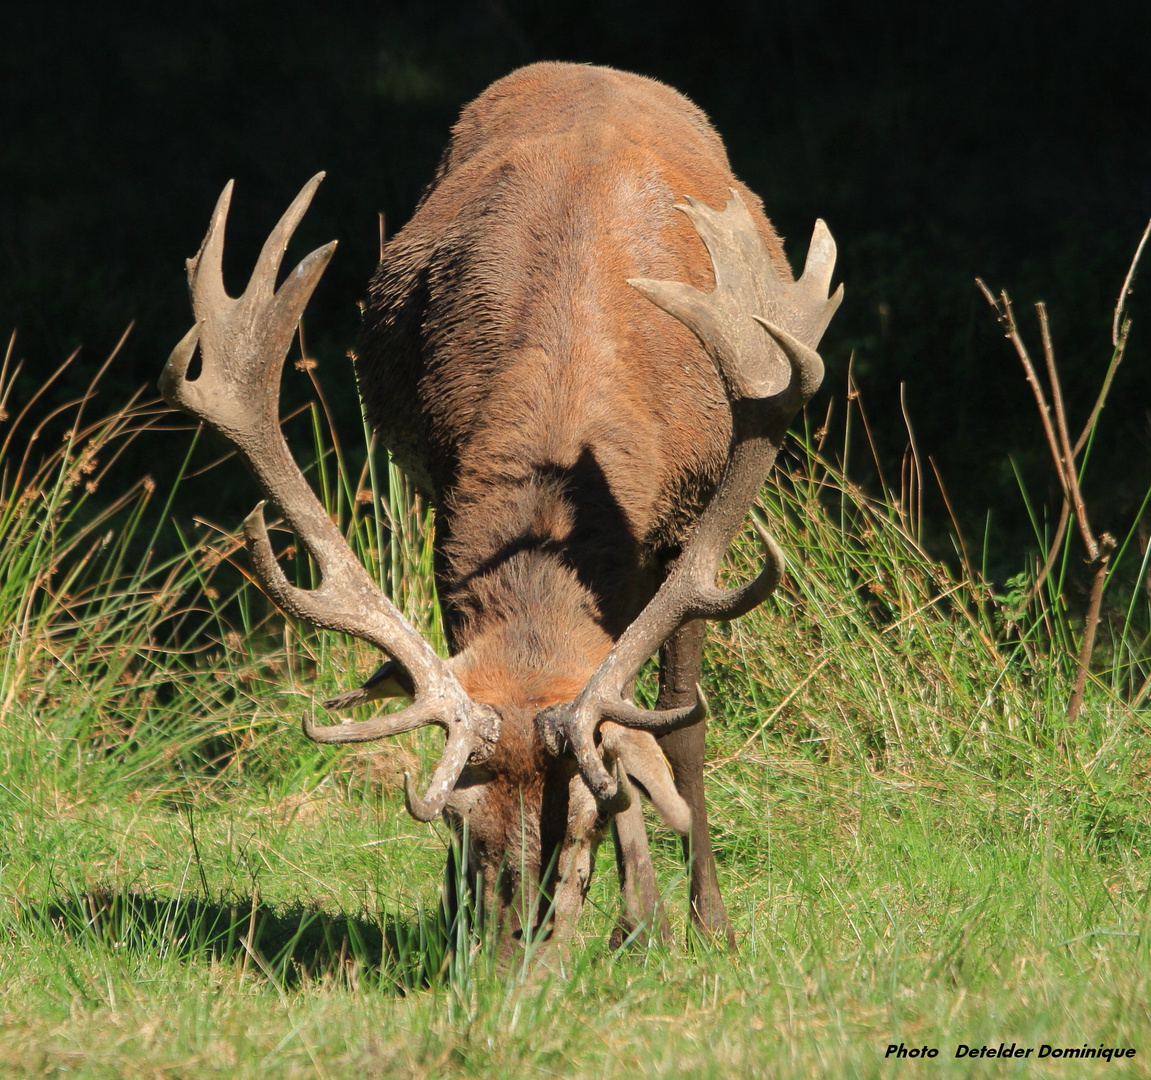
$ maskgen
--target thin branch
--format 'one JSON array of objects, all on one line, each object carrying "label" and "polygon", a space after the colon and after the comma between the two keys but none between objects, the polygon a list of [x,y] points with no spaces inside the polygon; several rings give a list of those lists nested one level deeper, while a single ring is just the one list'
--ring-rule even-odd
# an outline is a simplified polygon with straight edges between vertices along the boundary
[{"label": "thin branch", "polygon": [[1068,726],[1075,722],[1081,709],[1095,644],[1110,557],[1116,546],[1114,538],[1105,531],[1097,540],[1090,526],[1080,487],[1076,460],[1092,430],[1110,389],[1114,374],[1125,348],[1131,320],[1121,318],[1123,304],[1133,278],[1134,268],[1151,228],[1150,223],[1131,266],[1117,305],[1113,335],[1114,353],[1097,400],[1082,434],[1073,448],[1070,442],[1063,397],[1046,308],[1042,302],[1036,305],[1054,410],[1055,424],[1033,364],[1017,328],[1009,298],[1004,290],[997,301],[982,280],[976,279],[980,290],[996,312],[1021,361],[1037,402],[1052,459],[1059,474],[1064,496],[1055,542],[1050,547],[1045,564],[1030,592],[1029,602],[1036,599],[1043,605],[1042,585],[1050,573],[1060,550],[1071,513],[1073,513],[1089,557],[1093,578],[1077,665],[1076,677],[1067,713]]},{"label": "thin branch", "polygon": [[1039,322],[1046,366],[1054,409],[1057,429],[1063,451],[1064,467],[1070,463],[1071,452],[1062,387],[1056,364],[1048,317],[1045,303],[1041,301],[1035,304]]},{"label": "thin branch", "polygon": [[1101,603],[1111,552],[1116,548],[1116,540],[1105,531],[1100,537],[1098,558],[1094,562],[1094,574],[1081,647],[1077,663],[1077,673],[1072,695],[1068,708],[1067,719],[1069,726],[1075,723],[1082,704],[1088,674],[1093,653],[1096,633],[1100,618]]},{"label": "thin branch", "polygon": [[1099,413],[1103,407],[1110,390],[1115,373],[1123,357],[1131,324],[1130,319],[1126,319],[1120,329],[1118,341],[1114,349],[1112,358],[1096,401],[1080,435],[1073,449],[1073,455],[1077,458],[1095,426]]},{"label": "thin branch", "polygon": [[1079,485],[1077,471],[1067,428],[1062,389],[1056,363],[1045,303],[1039,302],[1036,306],[1059,438],[1063,452],[1056,456],[1055,463],[1062,476],[1064,491],[1070,499],[1085,547],[1092,563],[1099,558],[1099,547],[1089,523],[1086,509]]},{"label": "thin branch", "polygon": [[1123,357],[1132,320],[1124,315],[1126,299],[1132,292],[1136,270],[1151,233],[1151,221],[1149,221],[1134,254],[1116,303],[1112,328],[1113,355],[1097,400],[1075,445],[1073,452],[1076,458],[1086,442],[1109,393],[1114,375]]},{"label": "thin branch", "polygon": [[1121,331],[1121,322],[1127,296],[1132,292],[1136,268],[1151,234],[1151,221],[1149,221],[1135,252],[1120,292],[1114,314],[1112,330],[1112,345],[1118,348]]},{"label": "thin branch", "polygon": [[1024,368],[1026,378],[1031,387],[1036,400],[1051,455],[1059,473],[1065,496],[1070,496],[1063,470],[1060,466],[1061,457],[1058,440],[1052,422],[1050,408],[1029,353],[1018,330],[1009,298],[1004,290],[997,301],[981,278],[976,278],[976,283],[989,303],[994,309],[1001,324],[1005,329],[1005,335],[1012,343]]}]

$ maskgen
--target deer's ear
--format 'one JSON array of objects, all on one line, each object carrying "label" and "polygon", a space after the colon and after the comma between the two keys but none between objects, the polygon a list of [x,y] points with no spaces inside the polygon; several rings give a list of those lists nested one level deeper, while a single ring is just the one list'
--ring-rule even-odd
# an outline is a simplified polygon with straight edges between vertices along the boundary
[{"label": "deer's ear", "polygon": [[360,687],[322,702],[323,707],[329,711],[337,711],[379,700],[398,698],[415,698],[415,685],[409,673],[397,661],[389,660],[375,671]]}]

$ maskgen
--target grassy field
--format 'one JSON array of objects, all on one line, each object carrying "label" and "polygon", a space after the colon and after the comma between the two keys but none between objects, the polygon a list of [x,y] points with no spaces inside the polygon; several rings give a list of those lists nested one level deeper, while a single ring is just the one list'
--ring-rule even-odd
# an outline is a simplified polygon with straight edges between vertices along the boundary
[{"label": "grassy field", "polygon": [[[350,642],[285,626],[242,574],[235,539],[204,528],[173,545],[169,510],[179,495],[147,482],[109,493],[105,471],[128,440],[164,418],[138,402],[98,422],[78,405],[69,438],[42,460],[32,419],[9,402],[0,435],[0,671],[0,1075],[65,1076],[832,1076],[1151,1076],[1151,832],[1146,568],[1133,534],[1111,561],[1100,636],[1081,714],[1065,723],[1082,627],[1066,601],[1078,553],[1069,535],[1050,576],[1032,595],[1037,568],[1020,552],[1018,576],[997,596],[968,558],[951,569],[923,553],[914,459],[897,490],[866,498],[810,439],[764,493],[763,507],[791,562],[784,589],[751,617],[710,630],[707,657],[710,804],[724,892],[737,929],[737,955],[684,939],[672,947],[607,949],[619,901],[608,843],[571,954],[504,966],[438,913],[447,831],[408,818],[398,777],[435,759],[438,737],[426,732],[353,751],[314,747],[298,733],[300,714],[371,669],[376,657]],[[319,454],[312,474],[361,552],[400,603],[435,632],[425,535],[399,480]],[[682,912],[685,891],[676,838],[651,823],[664,895]],[[1137,1056],[1113,1061],[1036,1057],[1042,1048],[1134,1048]],[[1026,1059],[956,1057],[958,1048],[1005,1044],[1034,1049]],[[930,1060],[886,1056],[898,1045],[938,1050]],[[732,573],[748,572],[750,542],[731,553]]]}]

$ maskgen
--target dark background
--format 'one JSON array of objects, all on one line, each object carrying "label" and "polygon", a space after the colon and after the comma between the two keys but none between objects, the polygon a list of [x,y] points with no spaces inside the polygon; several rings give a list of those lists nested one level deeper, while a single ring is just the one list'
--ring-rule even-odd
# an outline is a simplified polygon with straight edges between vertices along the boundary
[{"label": "dark background", "polygon": [[[378,255],[378,212],[393,230],[407,219],[463,104],[513,67],[544,58],[604,63],[661,78],[699,103],[725,138],[735,170],[761,197],[799,266],[814,217],[825,217],[837,240],[847,299],[823,343],[829,374],[812,413],[821,418],[831,397],[841,418],[849,355],[892,480],[907,440],[900,404],[901,382],[921,450],[939,464],[970,540],[978,547],[988,507],[993,507],[990,561],[996,572],[1015,573],[1030,534],[1010,462],[1018,461],[1038,501],[1056,497],[1037,416],[1018,363],[972,281],[977,274],[1011,293],[1037,355],[1038,338],[1030,302],[1048,301],[1074,420],[1084,418],[1110,355],[1111,314],[1128,262],[1151,211],[1151,5],[1145,1],[904,3],[777,0],[773,2],[383,2],[285,0],[171,5],[22,3],[0,14],[0,331],[17,330],[17,354],[28,362],[17,396],[27,394],[71,349],[82,345],[81,367],[59,394],[74,397],[132,319],[137,323],[105,382],[100,402],[109,409],[156,377],[170,349],[190,324],[182,264],[197,248],[223,182],[236,177],[227,262],[230,286],[238,292],[263,237],[306,178],[322,168],[329,174],[292,250],[296,256],[335,236],[341,246],[305,318],[308,338],[348,442],[360,424],[349,363],[361,296]],[[1151,479],[1149,419],[1151,284],[1129,303],[1136,324],[1085,484],[1095,527],[1127,532]],[[254,490],[238,476],[233,487],[212,481],[217,517],[245,512]],[[147,442],[124,467],[164,474],[177,447]],[[938,553],[948,554],[941,504],[928,500]],[[304,378],[288,368],[287,401],[302,395]]]}]

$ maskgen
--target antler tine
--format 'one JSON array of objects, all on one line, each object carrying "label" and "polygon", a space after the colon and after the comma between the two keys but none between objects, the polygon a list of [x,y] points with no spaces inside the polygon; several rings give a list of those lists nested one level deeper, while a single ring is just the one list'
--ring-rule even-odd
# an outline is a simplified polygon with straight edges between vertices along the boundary
[{"label": "antler tine", "polygon": [[208,230],[197,254],[186,261],[186,269],[194,313],[198,320],[202,317],[196,305],[205,303],[211,310],[229,298],[223,283],[222,258],[225,228],[234,188],[234,180],[228,180],[214,208]]},{"label": "antler tine", "polygon": [[711,258],[717,291],[732,291],[747,283],[741,272],[758,261],[763,246],[753,221],[741,197],[733,189],[723,210],[718,211],[690,196],[686,197],[686,202],[675,206],[689,219],[704,243]]},{"label": "antler tine", "polygon": [[356,722],[348,721],[332,725],[316,725],[306,715],[301,722],[304,735],[312,741],[319,743],[333,744],[374,741],[395,735],[406,733],[428,724],[436,724],[447,729],[447,721],[443,718],[442,711],[433,704],[425,701],[410,706],[398,712]]},{"label": "antler tine", "polygon": [[418,820],[428,823],[442,812],[478,742],[465,720],[459,719],[448,729],[448,740],[428,786],[427,794],[422,798],[415,793],[409,772],[404,774],[406,807],[411,815]]},{"label": "antler tine", "polygon": [[735,618],[762,602],[777,586],[784,568],[784,555],[765,528],[752,518],[764,550],[764,568],[751,583],[729,592],[713,584],[723,556],[771,468],[793,416],[820,387],[824,367],[815,346],[842,297],[842,287],[829,299],[826,294],[834,267],[835,245],[825,225],[817,221],[804,274],[798,282],[783,278],[773,267],[755,223],[734,191],[723,212],[691,200],[679,208],[688,216],[710,253],[717,283],[709,295],[684,284],[638,279],[629,283],[692,330],[713,360],[725,386],[732,409],[733,435],[729,457],[714,495],[657,594],[624,633],[574,701],[545,712],[540,731],[551,749],[569,748],[589,789],[602,801],[612,798],[616,787],[595,744],[595,733],[604,720],[661,734],[700,720],[706,707],[701,697],[695,708],[647,712],[624,699],[641,665],[680,627],[694,618]]},{"label": "antler tine", "polygon": [[839,290],[827,300],[838,252],[836,243],[823,219],[817,219],[814,226],[800,282],[815,299],[817,306],[824,303],[832,307],[832,313],[838,307],[843,295]]},{"label": "antler tine", "polygon": [[673,709],[662,710],[644,709],[631,702],[622,700],[617,703],[604,703],[602,719],[613,721],[624,727],[645,731],[655,736],[661,736],[703,720],[709,715],[709,704],[701,685],[696,683],[696,700],[691,705]]},{"label": "antler tine", "polygon": [[816,350],[806,346],[782,328],[758,316],[752,316],[755,322],[762,326],[774,340],[789,362],[792,373],[796,378],[798,394],[804,403],[817,391],[822,382],[824,371],[822,359]]},{"label": "antler tine", "polygon": [[818,343],[843,299],[844,289],[842,284],[828,297],[828,292],[836,258],[836,245],[824,222],[820,219],[816,223],[808,253],[803,274],[797,284],[805,289],[814,302],[809,309],[811,313],[806,335]]},{"label": "antler tine", "polygon": [[322,702],[322,706],[325,710],[330,711],[357,706],[384,698],[405,697],[411,698],[415,696],[415,689],[409,675],[393,660],[387,660],[359,687]]},{"label": "antler tine", "polygon": [[[260,298],[265,300],[272,296],[280,266],[288,244],[296,229],[309,207],[316,191],[327,174],[323,170],[312,177],[303,187],[283,214],[265,241],[249,282],[259,291]],[[281,294],[288,288],[290,281],[286,281],[281,289]]]},{"label": "antler tine", "polygon": [[158,385],[162,397],[169,405],[193,412],[192,408],[184,402],[191,397],[189,385],[185,381],[187,371],[198,346],[201,327],[197,321],[174,348],[162,370]]},{"label": "antler tine", "polygon": [[[378,589],[351,553],[341,535],[324,515],[327,526],[307,530],[308,521],[303,510],[312,511],[312,507],[285,509],[285,515],[319,565],[321,576],[320,584],[315,589],[302,589],[290,583],[276,558],[267,530],[261,501],[244,521],[243,528],[256,576],[266,594],[287,614],[325,628],[353,634],[396,656],[406,666],[415,662],[414,675],[423,667],[430,649],[420,638],[421,647],[413,653],[397,649],[393,637],[395,619],[403,617]],[[377,619],[377,608],[382,608],[385,619]]]},{"label": "antler tine", "polygon": [[705,618],[711,620],[731,620],[746,614],[762,603],[779,586],[786,564],[784,554],[776,541],[756,517],[752,516],[750,520],[763,548],[764,564],[760,572],[753,580],[742,586],[734,589],[724,589],[701,584],[689,606],[690,618]]},{"label": "antler tine", "polygon": [[[204,243],[187,265],[196,324],[174,349],[159,382],[168,404],[188,411],[231,440],[319,567],[321,580],[317,589],[301,589],[289,582],[277,560],[264,521],[262,501],[243,522],[255,576],[266,594],[285,612],[321,627],[355,635],[391,655],[414,680],[415,702],[399,712],[368,721],[320,726],[304,720],[304,733],[318,743],[358,742],[388,737],[432,722],[445,728],[450,735],[428,799],[411,803],[422,812],[438,813],[443,805],[438,789],[452,789],[470,755],[488,756],[498,738],[499,718],[493,709],[473,703],[443,661],[380,590],[356,558],[301,473],[288,448],[279,426],[279,384],[283,364],[303,310],[336,247],[334,242],[312,252],[275,288],[284,252],[324,175],[320,173],[306,183],[266,240],[243,295],[234,299],[227,295],[221,275],[224,230],[233,186],[229,182],[217,203]],[[202,357],[201,376],[190,382],[186,374],[197,346]]]},{"label": "antler tine", "polygon": [[649,732],[633,730],[615,723],[605,722],[602,729],[603,746],[608,756],[615,759],[617,785],[621,772],[634,779],[640,784],[668,827],[682,836],[690,832],[691,814],[689,806],[676,789],[670,767],[654,738]]}]

